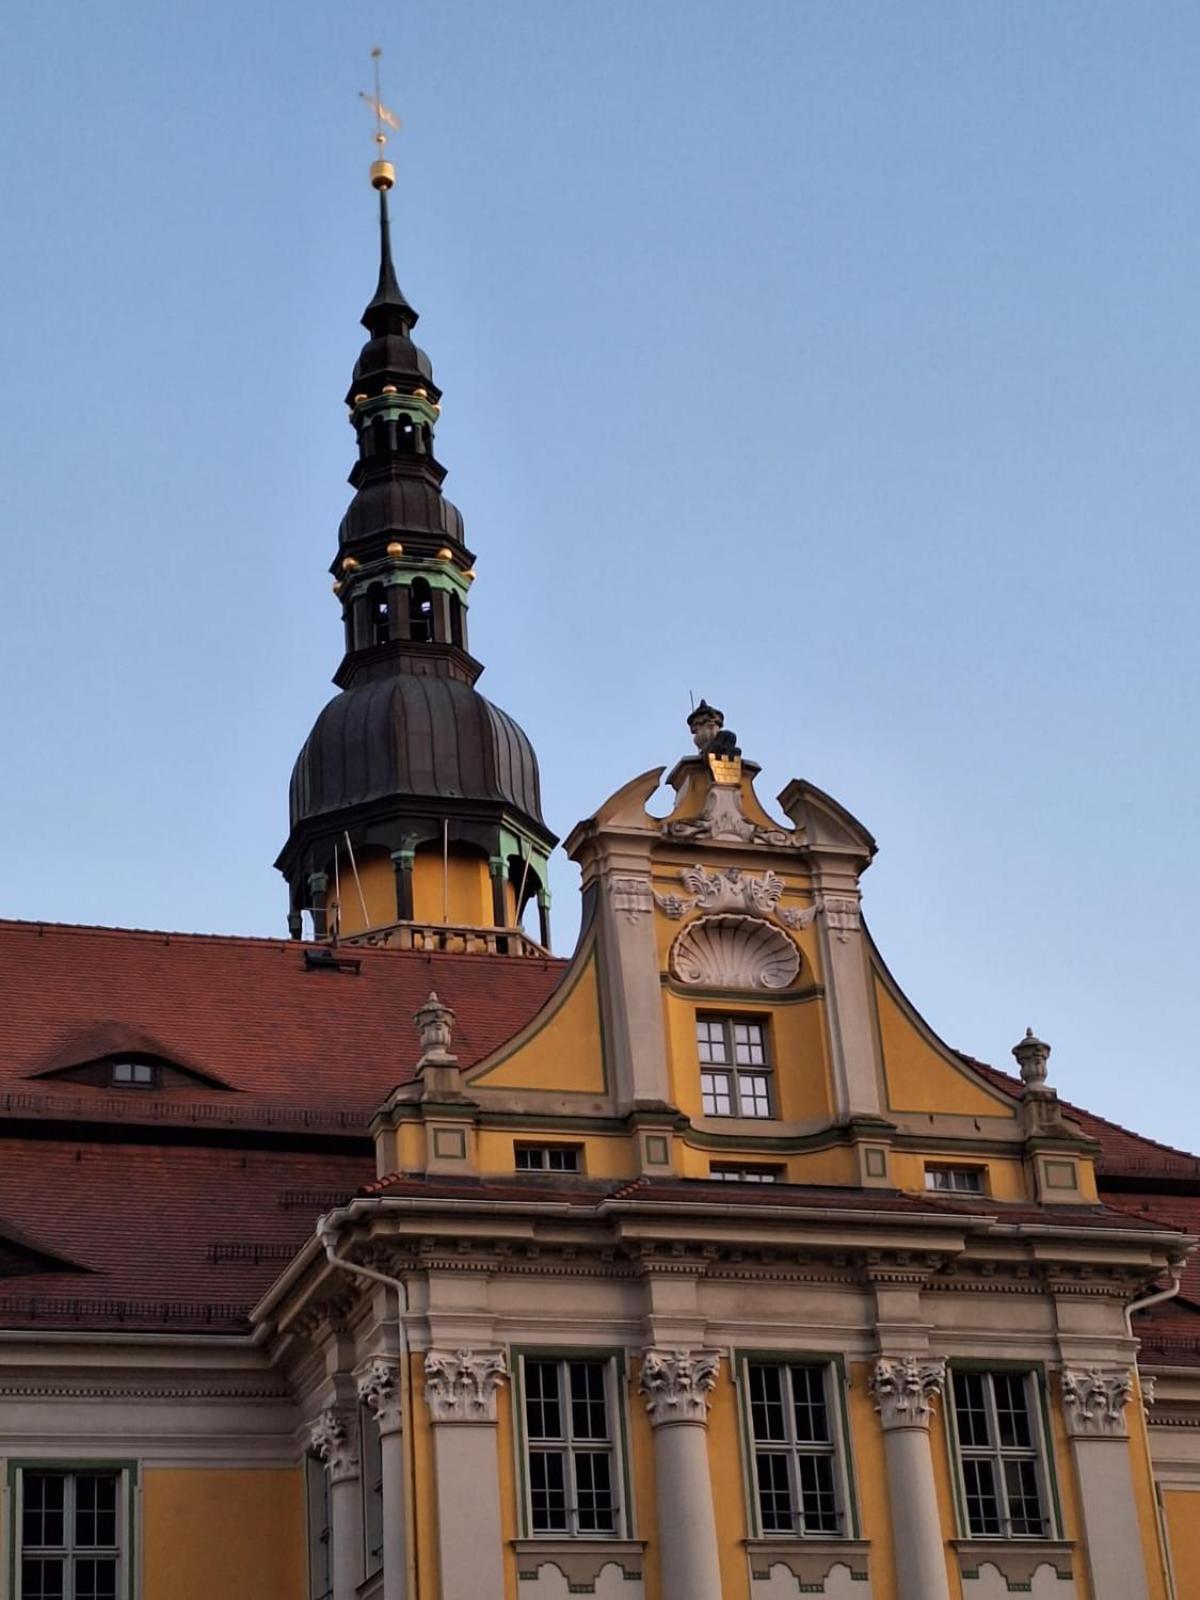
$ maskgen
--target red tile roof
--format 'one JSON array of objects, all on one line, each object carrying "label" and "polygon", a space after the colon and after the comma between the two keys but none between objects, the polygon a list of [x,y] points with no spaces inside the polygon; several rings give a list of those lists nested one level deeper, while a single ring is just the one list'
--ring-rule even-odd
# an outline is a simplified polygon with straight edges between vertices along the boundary
[{"label": "red tile roof", "polygon": [[[348,948],[342,952],[362,962],[359,973],[307,970],[302,942],[0,921],[0,1114],[25,1114],[22,1102],[4,1103],[4,1093],[50,1097],[69,1114],[99,1115],[102,1098],[141,1118],[136,1092],[112,1097],[76,1083],[38,1077],[44,1072],[122,1050],[148,1051],[209,1075],[263,1104],[284,1101],[294,1107],[352,1108],[365,1119],[397,1083],[410,1080],[419,1051],[412,1016],[434,987],[456,1014],[454,1049],[467,1068],[511,1037],[536,1013],[566,970],[566,961]],[[198,1085],[154,1098],[163,1109],[181,1101],[251,1108],[251,1102]]]}]

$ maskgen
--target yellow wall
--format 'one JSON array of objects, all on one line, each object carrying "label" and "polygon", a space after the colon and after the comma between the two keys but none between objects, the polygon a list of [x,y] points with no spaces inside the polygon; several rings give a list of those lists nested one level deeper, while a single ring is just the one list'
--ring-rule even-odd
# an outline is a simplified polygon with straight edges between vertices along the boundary
[{"label": "yellow wall", "polygon": [[[605,1085],[597,962],[594,949],[574,974],[569,975],[540,1017],[520,1036],[515,1047],[495,1065],[472,1077],[470,1081],[492,1088],[521,1088],[603,1094]],[[511,1149],[506,1165],[511,1166]]]},{"label": "yellow wall", "polygon": [[1165,1490],[1162,1494],[1177,1596],[1182,1600],[1192,1596],[1200,1596],[1200,1490]]},{"label": "yellow wall", "polygon": [[630,1452],[632,1467],[632,1484],[635,1537],[650,1541],[646,1547],[643,1572],[645,1600],[661,1600],[661,1567],[657,1535],[657,1498],[654,1466],[653,1435],[644,1400],[638,1390],[642,1362],[635,1359],[630,1362],[629,1389]]},{"label": "yellow wall", "polygon": [[1030,1197],[1024,1164],[1021,1159],[1005,1159],[1001,1157],[978,1158],[969,1150],[944,1151],[940,1153],[936,1149],[918,1154],[892,1151],[890,1172],[897,1187],[914,1192],[925,1192],[925,1171],[927,1164],[977,1166],[986,1166],[985,1193],[993,1198],[1008,1201],[1022,1200]]},{"label": "yellow wall", "polygon": [[299,1600],[307,1594],[307,1555],[303,1479],[300,1469],[154,1469],[145,1470],[142,1482],[144,1592],[148,1600]]},{"label": "yellow wall", "polygon": [[1082,1534],[1079,1490],[1061,1406],[1051,1394],[1047,1408],[1050,1419],[1050,1444],[1055,1470],[1062,1521],[1063,1538],[1077,1543],[1077,1558],[1073,1563],[1076,1600],[1090,1600],[1091,1592]]},{"label": "yellow wall", "polygon": [[847,1402],[851,1442],[853,1485],[857,1497],[862,1537],[871,1541],[870,1570],[872,1600],[895,1600],[896,1585],[892,1527],[887,1493],[883,1435],[869,1390],[870,1363],[856,1363],[849,1366],[850,1385]]},{"label": "yellow wall", "polygon": [[[1165,1556],[1158,1522],[1153,1473],[1150,1461],[1149,1443],[1139,1374],[1135,1370],[1135,1394],[1128,1409],[1131,1468],[1146,1572],[1149,1600],[1168,1600],[1165,1570]],[[1178,1592],[1181,1597],[1192,1592],[1182,1587]]]},{"label": "yellow wall", "polygon": [[[368,921],[371,927],[387,926],[397,921],[397,906],[394,868],[388,854],[381,850],[368,850],[356,854],[355,863],[358,869],[357,884],[344,851],[339,854],[339,878],[336,886],[331,868],[325,906],[332,913],[338,906],[338,891],[340,887],[341,915],[338,922],[339,932],[344,936],[363,931]],[[363,901],[366,905],[367,921],[363,917]],[[362,901],[359,897],[359,883],[362,891]]]},{"label": "yellow wall", "polygon": [[491,881],[487,859],[483,855],[450,849],[444,883],[442,848],[438,843],[418,847],[414,863],[413,886],[414,920],[419,923],[460,925],[474,927],[490,927],[494,925]]},{"label": "yellow wall", "polygon": [[[730,1013],[753,1018],[761,1017],[767,1024],[773,1086],[775,1118],[784,1121],[821,1120],[833,1114],[822,1002],[789,1003],[773,1007],[768,1003],[705,1003],[664,991],[665,1027],[669,1060],[668,1067],[673,1103],[694,1120],[703,1117],[696,1033],[697,1012]],[[771,1133],[771,1123],[763,1122],[763,1133]]]},{"label": "yellow wall", "polygon": [[476,1145],[477,1160],[481,1172],[512,1172],[515,1168],[514,1143],[583,1145],[582,1169],[585,1175],[595,1178],[635,1176],[637,1172],[635,1143],[622,1135],[600,1137],[573,1132],[516,1126],[506,1130],[489,1129],[478,1134]]},{"label": "yellow wall", "polygon": [[1004,1094],[990,1092],[951,1061],[914,1023],[897,1002],[890,990],[877,976],[875,990],[889,1103],[892,1109],[950,1114],[1015,1118],[1014,1103]]},{"label": "yellow wall", "polygon": [[712,1482],[723,1600],[742,1600],[749,1595],[749,1578],[744,1543],[746,1532],[746,1486],[743,1470],[744,1454],[738,1417],[737,1394],[728,1362],[723,1360],[718,1381],[710,1395],[708,1446],[709,1465]]}]

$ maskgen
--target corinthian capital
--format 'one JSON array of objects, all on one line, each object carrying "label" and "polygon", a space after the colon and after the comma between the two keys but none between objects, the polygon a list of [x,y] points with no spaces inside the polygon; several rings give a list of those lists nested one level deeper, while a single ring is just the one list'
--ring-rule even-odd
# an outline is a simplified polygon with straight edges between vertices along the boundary
[{"label": "corinthian capital", "polygon": [[695,1351],[681,1350],[664,1351],[649,1349],[644,1352],[639,1385],[640,1392],[647,1396],[647,1409],[653,1427],[671,1423],[707,1423],[708,1396],[718,1379],[720,1352],[708,1350]]},{"label": "corinthian capital", "polygon": [[920,1360],[914,1355],[893,1358],[882,1357],[878,1359],[871,1376],[869,1387],[884,1428],[927,1427],[932,1413],[932,1403],[941,1393],[945,1379],[946,1362],[941,1359]]},{"label": "corinthian capital", "polygon": [[336,1483],[357,1477],[359,1472],[359,1460],[354,1448],[354,1431],[349,1418],[332,1407],[323,1411],[310,1431],[311,1447],[325,1465],[331,1482]]},{"label": "corinthian capital", "polygon": [[496,1397],[500,1385],[508,1376],[504,1353],[498,1350],[476,1351],[463,1349],[453,1352],[431,1351],[427,1354],[424,1367],[426,1380],[425,1397],[435,1423],[460,1422],[496,1422]]},{"label": "corinthian capital", "polygon": [[402,1425],[402,1407],[399,1365],[395,1358],[374,1357],[358,1380],[357,1389],[359,1400],[368,1407],[382,1434],[398,1431]]},{"label": "corinthian capital", "polygon": [[1069,1432],[1074,1436],[1117,1437],[1126,1435],[1125,1409],[1133,1395],[1133,1375],[1130,1369],[1074,1368],[1064,1367],[1061,1377],[1062,1394]]}]

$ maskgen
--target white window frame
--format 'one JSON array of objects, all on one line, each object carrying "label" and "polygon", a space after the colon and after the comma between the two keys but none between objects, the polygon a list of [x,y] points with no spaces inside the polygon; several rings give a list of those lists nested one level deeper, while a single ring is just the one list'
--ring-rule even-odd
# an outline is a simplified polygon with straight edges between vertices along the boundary
[{"label": "white window frame", "polygon": [[[32,1550],[51,1559],[63,1559],[65,1566],[64,1600],[74,1600],[74,1560],[94,1555],[100,1558],[114,1557],[116,1562],[115,1591],[120,1600],[128,1600],[133,1592],[133,1542],[132,1521],[134,1466],[128,1462],[86,1461],[25,1460],[10,1463],[12,1514],[10,1537],[13,1567],[13,1600],[26,1600],[23,1579],[23,1558],[31,1552],[24,1542],[24,1507],[26,1478],[30,1474],[60,1475],[66,1480],[64,1499],[64,1545],[55,1547],[33,1545]],[[74,1536],[75,1491],[79,1477],[95,1475],[110,1476],[116,1478],[116,1545],[111,1547],[76,1546]]]},{"label": "white window frame", "polygon": [[[767,1016],[697,1010],[695,1017],[695,1033],[702,1112],[705,1117],[739,1119],[758,1122],[775,1119],[777,1115],[775,1075],[772,1060],[769,1020]],[[737,1058],[739,1043],[736,1036],[737,1027],[757,1028],[763,1058],[761,1062],[740,1062]],[[723,1036],[725,1056],[724,1061],[704,1061],[700,1032],[701,1025],[720,1025]],[[713,1097],[705,1086],[705,1078],[725,1078],[728,1085],[729,1111],[711,1110],[706,1102]],[[742,1079],[763,1079],[767,1110],[746,1109],[747,1103],[759,1097],[745,1094]]]},{"label": "white window frame", "polygon": [[[577,1175],[583,1173],[583,1147],[579,1143],[547,1141],[543,1142],[520,1140],[514,1142],[514,1170],[519,1172]],[[575,1158],[572,1166],[554,1166],[550,1164],[551,1153],[568,1152]],[[534,1165],[519,1165],[517,1153],[534,1154],[546,1158]]]},{"label": "white window frame", "polygon": [[[767,1539],[844,1539],[857,1537],[857,1515],[852,1486],[850,1447],[843,1395],[845,1376],[841,1363],[827,1355],[801,1352],[742,1353],[738,1368],[750,1520],[755,1537]],[[831,1461],[837,1531],[821,1528],[805,1529],[799,1478],[799,1461],[802,1456],[820,1456]],[[795,1439],[792,1368],[819,1371],[830,1435],[829,1443],[817,1444]],[[785,1439],[781,1441],[756,1438],[750,1369],[758,1367],[774,1368],[785,1372]],[[761,1449],[763,1453],[782,1457],[788,1462],[787,1473],[792,1521],[791,1529],[764,1528],[758,1476],[758,1455]]]},{"label": "white window frame", "polygon": [[[305,1485],[307,1592],[309,1600],[331,1600],[333,1589],[332,1515],[329,1477],[325,1465],[317,1455],[310,1453],[305,1456]],[[322,1513],[321,1517],[314,1516],[314,1502],[318,1502]],[[326,1580],[323,1584],[318,1582],[318,1568]]]},{"label": "white window frame", "polygon": [[[627,1473],[629,1457],[627,1420],[624,1413],[618,1356],[610,1351],[529,1348],[518,1353],[520,1386],[516,1433],[519,1472],[522,1489],[522,1534],[531,1540],[609,1542],[630,1537],[629,1487]],[[607,1452],[610,1460],[610,1478],[613,1500],[613,1528],[603,1530],[578,1530],[577,1523],[575,1456],[596,1448]],[[531,1458],[544,1443],[567,1455],[567,1527],[559,1529],[534,1528]],[[568,1373],[572,1364],[598,1365],[602,1368],[608,1437],[605,1441],[575,1440],[572,1433]],[[559,1404],[565,1431],[561,1442],[530,1438],[528,1423],[528,1368],[530,1363],[554,1364],[559,1372]]]},{"label": "white window frame", "polygon": [[[984,1195],[987,1191],[987,1166],[965,1163],[932,1162],[925,1165],[925,1187],[927,1191],[940,1193]],[[942,1184],[937,1181],[938,1176],[948,1177],[951,1181]],[[958,1177],[971,1180],[963,1183],[954,1182]]]},{"label": "white window frame", "polygon": [[[1043,1409],[1043,1392],[1038,1369],[1029,1367],[984,1366],[973,1364],[951,1365],[947,1387],[949,1402],[944,1408],[955,1475],[956,1496],[964,1538],[1004,1542],[1014,1540],[1054,1540],[1057,1522],[1056,1498]],[[1007,1461],[1028,1461],[1034,1464],[1042,1529],[1041,1533],[1013,1532],[1004,1467]],[[1022,1381],[1032,1443],[1029,1447],[1005,1446],[1000,1441],[994,1379],[998,1377],[1017,1378]],[[993,1464],[993,1482],[999,1513],[1000,1528],[997,1532],[979,1531],[971,1526],[965,1466],[967,1460],[986,1460]],[[990,1443],[985,1446],[964,1444],[959,1426],[957,1378],[979,1377],[985,1380],[985,1405]]]},{"label": "white window frame", "polygon": [[782,1165],[746,1162],[710,1162],[708,1177],[714,1181],[745,1182],[764,1184],[779,1184],[786,1181],[786,1168]]}]

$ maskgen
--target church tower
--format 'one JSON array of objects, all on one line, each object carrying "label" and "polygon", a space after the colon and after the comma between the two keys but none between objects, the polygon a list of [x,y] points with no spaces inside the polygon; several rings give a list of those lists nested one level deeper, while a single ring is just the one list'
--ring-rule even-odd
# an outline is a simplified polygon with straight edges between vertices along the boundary
[{"label": "church tower", "polygon": [[[460,512],[440,492],[445,473],[434,452],[441,397],[428,357],[411,339],[418,315],[400,290],[392,259],[389,202],[395,169],[377,160],[370,174],[379,199],[380,265],[377,288],[361,319],[369,335],[355,366],[347,400],[359,452],[349,479],[355,492],[341,524],[333,573],[344,626],[344,655],[333,679],[340,691],[320,712],[290,778],[290,835],[276,863],[290,887],[289,929],[299,939],[308,913],[314,937],[499,954],[540,953],[549,943],[548,856],[556,841],[542,820],[537,756],[521,727],[474,688],[483,668],[469,650],[468,607],[475,571]],[[522,919],[537,905],[537,941],[521,931]]]}]

